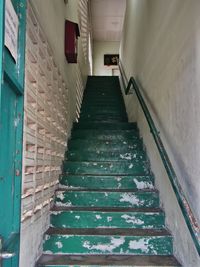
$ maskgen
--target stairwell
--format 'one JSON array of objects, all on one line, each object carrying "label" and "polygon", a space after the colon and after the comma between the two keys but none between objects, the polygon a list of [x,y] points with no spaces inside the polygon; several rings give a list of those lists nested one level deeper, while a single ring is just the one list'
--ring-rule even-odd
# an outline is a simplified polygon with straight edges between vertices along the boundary
[{"label": "stairwell", "polygon": [[51,226],[44,235],[43,254],[37,263],[37,267],[58,266],[150,266],[181,266],[173,255],[173,238],[165,226],[165,213],[160,207],[158,191],[154,188],[154,179],[146,153],[136,123],[128,123],[127,117],[118,79],[117,77],[89,77],[84,95],[79,124],[75,122],[63,165],[63,173],[60,179],[60,186],[56,193],[55,204],[51,211]]}]

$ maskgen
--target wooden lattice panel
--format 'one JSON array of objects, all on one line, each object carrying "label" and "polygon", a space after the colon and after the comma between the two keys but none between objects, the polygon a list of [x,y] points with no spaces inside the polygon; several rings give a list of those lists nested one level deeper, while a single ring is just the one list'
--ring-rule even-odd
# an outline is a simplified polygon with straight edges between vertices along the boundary
[{"label": "wooden lattice panel", "polygon": [[[22,196],[22,221],[34,221],[48,210],[53,199],[54,193],[57,186],[63,158],[66,147],[68,134],[70,129],[68,102],[68,90],[55,61],[51,47],[30,5],[29,4],[27,13],[26,56],[25,95],[24,134],[24,164]],[[79,89],[76,93],[80,95]]]}]

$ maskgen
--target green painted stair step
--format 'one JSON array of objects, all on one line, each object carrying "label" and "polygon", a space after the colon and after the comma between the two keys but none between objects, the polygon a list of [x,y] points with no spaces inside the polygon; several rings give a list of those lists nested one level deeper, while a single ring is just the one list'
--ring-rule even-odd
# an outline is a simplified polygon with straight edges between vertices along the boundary
[{"label": "green painted stair step", "polygon": [[171,255],[173,252],[172,236],[164,229],[160,230],[132,229],[58,229],[50,228],[47,232],[45,236],[45,241],[43,247],[44,253],[49,254],[95,254],[104,254],[108,255],[112,254],[131,255]]},{"label": "green painted stair step", "polygon": [[114,104],[106,104],[108,105],[96,104],[92,103],[89,105],[82,105],[81,110],[81,115],[84,112],[89,112],[94,111],[99,112],[104,110],[104,113],[115,112],[119,112],[125,114],[125,107],[124,107],[120,105],[119,106],[119,107]]},{"label": "green painted stair step", "polygon": [[96,114],[98,115],[92,114],[82,114],[79,120],[79,121],[82,120],[93,120],[93,121],[97,120],[101,121],[99,120],[108,120],[112,121],[113,120],[121,122],[122,121],[127,122],[127,117],[125,116],[120,116],[116,115],[118,116],[114,115],[116,116],[112,115],[108,116],[107,115],[103,115],[99,114],[101,115]]},{"label": "green painted stair step", "polygon": [[52,227],[61,228],[129,228],[152,229],[160,229],[164,228],[165,217],[163,212],[156,212],[149,209],[149,212],[139,211],[132,212],[112,211],[71,211],[73,210],[67,211],[59,211],[55,210],[51,211],[51,220],[50,222]]},{"label": "green painted stair step", "polygon": [[107,122],[114,123],[123,122],[127,122],[127,118],[115,118],[103,117],[105,118],[101,117],[100,118],[97,116],[92,118],[89,116],[90,117],[86,116],[81,116],[79,120],[80,123],[89,122],[102,122],[100,123],[104,122],[109,123]]},{"label": "green painted stair step", "polygon": [[98,154],[98,151],[104,150],[105,151],[117,151],[121,150],[122,155],[123,154],[131,152],[129,151],[133,151],[136,153],[135,151],[138,149],[139,150],[143,150],[143,144],[142,140],[135,140],[137,141],[131,140],[107,140],[109,141],[103,140],[95,140],[95,141],[91,139],[92,140],[76,139],[72,139],[74,140],[70,140],[68,144],[68,149],[72,150],[76,149],[80,149],[87,151],[96,151]]},{"label": "green painted stair step", "polygon": [[114,95],[109,97],[107,95],[106,99],[104,95],[98,96],[86,95],[85,94],[84,99],[82,103],[88,105],[92,102],[94,104],[111,105],[109,104],[122,105],[123,107],[124,103],[123,100],[120,95],[118,97],[114,97]]},{"label": "green painted stair step", "polygon": [[102,119],[96,118],[92,118],[94,119],[88,118],[80,118],[79,121],[81,123],[93,122],[98,123],[100,122],[103,123],[101,122],[106,123],[115,123],[122,122],[120,123],[127,122],[127,119],[123,119],[123,118],[121,119],[117,118],[119,119],[111,118],[103,118],[105,119],[101,118]]},{"label": "green painted stair step", "polygon": [[121,151],[95,151],[84,151],[84,150],[80,152],[79,148],[75,150],[71,150],[66,153],[66,159],[70,161],[95,161],[93,162],[100,161],[111,161],[109,162],[116,161],[122,161],[141,162],[147,162],[147,157],[145,152],[140,150],[138,151],[126,153],[121,153]]},{"label": "green painted stair step", "polygon": [[75,206],[80,207],[131,207],[140,208],[142,207],[155,208],[159,207],[159,198],[157,190],[138,190],[134,192],[126,191],[104,191],[100,191],[84,190],[82,189],[77,191],[68,189],[70,190],[58,190],[56,194],[55,202],[56,206],[67,207]]},{"label": "green painted stair step", "polygon": [[127,130],[132,129],[136,129],[136,124],[134,123],[123,123],[125,122],[119,123],[94,123],[90,122],[92,123],[75,123],[74,125],[74,129],[122,129]]},{"label": "green painted stair step", "polygon": [[114,140],[122,140],[124,141],[128,139],[132,139],[137,140],[138,137],[139,139],[139,133],[137,129],[131,130],[90,130],[82,130],[78,129],[80,130],[75,130],[72,132],[71,139],[87,139],[92,140],[90,139],[103,140],[107,140],[105,141]]},{"label": "green painted stair step", "polygon": [[109,113],[120,114],[124,115],[125,113],[125,109],[124,107],[120,107],[119,109],[119,107],[111,106],[104,106],[102,109],[102,106],[101,106],[89,105],[91,106],[81,107],[81,113],[80,115],[84,113],[95,113],[93,114],[98,113],[105,114]]},{"label": "green painted stair step", "polygon": [[129,175],[121,176],[100,176],[96,175],[91,176],[87,175],[61,175],[60,180],[60,185],[63,186],[75,188],[97,189],[131,189],[153,189],[154,187],[154,178],[152,175],[138,176],[127,176]]},{"label": "green painted stair step", "polygon": [[158,256],[153,255],[148,256],[140,255],[102,255],[83,255],[77,254],[79,255],[45,255],[41,256],[38,262],[38,267],[67,267],[71,266],[75,267],[88,266],[94,267],[99,266],[111,266],[120,267],[124,266],[141,267],[179,267],[181,266],[177,260],[172,256],[164,256],[166,255]]},{"label": "green painted stair step", "polygon": [[145,162],[128,162],[124,161],[118,162],[119,161],[109,162],[93,162],[73,161],[64,161],[63,164],[63,171],[64,173],[73,174],[88,174],[109,175],[121,175],[125,174],[134,175],[145,175],[150,173],[149,164],[148,162],[144,163]]}]

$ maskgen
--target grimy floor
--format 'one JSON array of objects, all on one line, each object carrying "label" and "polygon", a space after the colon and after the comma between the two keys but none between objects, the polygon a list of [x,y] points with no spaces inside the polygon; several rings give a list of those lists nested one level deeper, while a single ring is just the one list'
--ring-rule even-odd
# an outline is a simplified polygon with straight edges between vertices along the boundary
[{"label": "grimy floor", "polygon": [[55,205],[51,211],[51,226],[44,236],[43,254],[38,263],[38,267],[51,266],[136,266],[181,266],[173,256],[173,240],[171,235],[165,227],[165,214],[160,207],[158,191],[154,188],[154,180],[146,153],[136,123],[128,123],[124,102],[117,77],[94,77],[88,78],[79,122],[74,124],[72,135],[70,139],[63,164],[63,173],[60,179],[60,187],[55,196]]}]

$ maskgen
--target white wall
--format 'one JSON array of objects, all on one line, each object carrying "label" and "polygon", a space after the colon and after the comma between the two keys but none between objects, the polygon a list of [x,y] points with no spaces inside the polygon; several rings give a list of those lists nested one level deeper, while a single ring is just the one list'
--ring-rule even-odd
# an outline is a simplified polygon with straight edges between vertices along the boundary
[{"label": "white wall", "polygon": [[117,67],[115,66],[104,66],[104,54],[119,54],[119,49],[120,43],[118,42],[108,42],[94,41],[93,46],[93,71],[94,75],[107,76],[108,74],[108,76],[112,75],[112,69]]},{"label": "white wall", "polygon": [[47,37],[52,48],[54,53],[55,59],[59,67],[69,89],[70,101],[69,100],[71,113],[70,114],[72,121],[75,119],[76,114],[76,109],[75,104],[76,100],[76,96],[74,92],[76,86],[77,74],[80,68],[83,80],[83,84],[85,85],[87,76],[89,72],[89,64],[85,60],[83,54],[81,42],[81,38],[79,38],[78,57],[78,64],[68,64],[65,57],[64,52],[64,27],[65,19],[68,19],[74,22],[78,23],[78,0],[68,0],[68,4],[66,6],[63,0],[56,1],[52,0],[47,0],[43,1],[39,0],[31,0],[32,3],[36,10],[38,14],[38,18],[44,30]]},{"label": "white wall", "polygon": [[[162,139],[178,176],[179,181],[182,187],[197,220],[200,221],[200,118],[200,26],[200,0],[195,0],[191,1],[183,0],[165,1],[167,0],[127,0],[127,7],[122,40],[121,45],[121,57],[125,72],[128,78],[134,75],[140,83],[143,89],[143,94],[146,101],[161,134]],[[125,99],[130,121],[137,120],[139,125],[140,130],[145,142],[151,162],[153,171],[156,176],[156,184],[161,194],[161,199],[167,215],[166,220],[168,227],[172,230],[175,240],[175,253],[183,263],[183,266],[188,267],[200,266],[200,260],[195,249],[189,233],[182,216],[176,200],[169,183],[167,176],[160,159],[141,110],[138,106],[134,96],[126,96]]]}]

